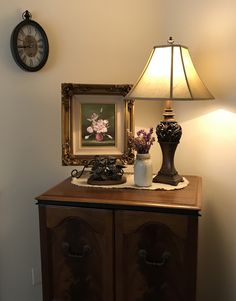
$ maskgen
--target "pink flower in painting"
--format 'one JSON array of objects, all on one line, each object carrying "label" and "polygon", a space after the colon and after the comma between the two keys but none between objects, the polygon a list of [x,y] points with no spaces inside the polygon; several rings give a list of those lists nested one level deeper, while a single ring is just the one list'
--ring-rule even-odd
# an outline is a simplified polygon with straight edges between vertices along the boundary
[{"label": "pink flower in painting", "polygon": [[93,129],[90,125],[87,129],[87,132],[91,134],[92,132],[93,134]]},{"label": "pink flower in painting", "polygon": [[[89,139],[91,135],[94,135],[95,133],[95,137],[96,141],[101,142],[104,138],[105,135],[108,139],[113,139],[113,137],[111,135],[107,134],[109,126],[109,121],[106,119],[99,118],[99,115],[94,112],[87,120],[91,122],[91,124],[88,128],[87,126],[87,132],[90,133],[83,138],[88,139]],[[101,114],[103,112],[103,108],[101,108],[100,111]]]},{"label": "pink flower in painting", "polygon": [[106,133],[107,131],[108,121],[106,120],[100,119],[98,120],[93,122],[93,130],[98,133]]}]

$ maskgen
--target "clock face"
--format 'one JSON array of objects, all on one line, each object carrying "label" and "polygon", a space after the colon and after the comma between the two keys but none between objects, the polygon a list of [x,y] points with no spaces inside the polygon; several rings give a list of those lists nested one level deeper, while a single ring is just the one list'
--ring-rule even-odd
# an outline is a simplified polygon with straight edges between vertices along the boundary
[{"label": "clock face", "polygon": [[47,60],[48,56],[49,49],[48,42],[46,34],[40,25],[34,21],[30,20],[25,20],[20,23],[14,30],[12,34],[11,41],[11,48],[12,54],[17,64],[23,69],[27,71],[37,71],[41,69],[45,64]]}]

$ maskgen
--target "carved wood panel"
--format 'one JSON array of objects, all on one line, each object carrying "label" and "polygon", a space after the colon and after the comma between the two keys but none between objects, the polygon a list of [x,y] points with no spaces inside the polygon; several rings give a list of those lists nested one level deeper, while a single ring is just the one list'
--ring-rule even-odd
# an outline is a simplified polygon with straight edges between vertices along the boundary
[{"label": "carved wood panel", "polygon": [[[96,301],[113,300],[113,261],[113,248],[112,213],[107,210],[101,210],[82,208],[48,206],[46,210],[46,220],[45,224],[47,235],[46,239],[50,242],[47,247],[45,263],[49,264],[42,269],[44,274],[49,273],[50,285],[47,292],[44,292],[44,297],[47,293],[50,298],[44,300],[57,301]],[[40,210],[45,210],[41,207]],[[42,238],[41,243],[44,243]]]},{"label": "carved wood panel", "polygon": [[184,215],[180,215],[160,213],[121,211],[116,212],[116,265],[117,301],[195,301],[195,285],[196,259],[196,252],[197,218]]}]

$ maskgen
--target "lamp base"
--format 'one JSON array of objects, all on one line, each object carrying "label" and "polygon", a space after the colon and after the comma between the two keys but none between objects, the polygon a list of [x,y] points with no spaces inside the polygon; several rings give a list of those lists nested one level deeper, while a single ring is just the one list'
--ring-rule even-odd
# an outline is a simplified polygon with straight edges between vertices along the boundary
[{"label": "lamp base", "polygon": [[153,179],[154,184],[158,182],[161,183],[168,184],[176,186],[178,183],[183,181],[183,177],[179,175],[175,168],[174,163],[174,157],[176,149],[182,134],[182,130],[180,125],[175,121],[162,121],[157,127],[156,131],[159,143],[161,148],[162,154],[162,165],[160,170],[157,175]]},{"label": "lamp base", "polygon": [[177,186],[179,182],[183,182],[184,181],[182,175],[181,177],[178,173],[175,175],[167,175],[161,174],[160,172],[153,178],[153,182],[156,183],[162,183],[171,185],[176,186]]}]

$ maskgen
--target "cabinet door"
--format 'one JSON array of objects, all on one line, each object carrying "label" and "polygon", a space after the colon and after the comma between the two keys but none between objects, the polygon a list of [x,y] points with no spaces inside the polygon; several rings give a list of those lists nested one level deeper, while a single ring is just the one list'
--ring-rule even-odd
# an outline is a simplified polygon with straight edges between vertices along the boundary
[{"label": "cabinet door", "polygon": [[194,301],[195,297],[197,242],[197,217],[173,214],[130,211],[118,211],[115,216],[116,232],[116,289],[117,301]]},{"label": "cabinet door", "polygon": [[113,214],[108,210],[82,208],[65,206],[39,206],[40,220],[41,244],[43,291],[44,301],[113,301],[113,295]]}]

